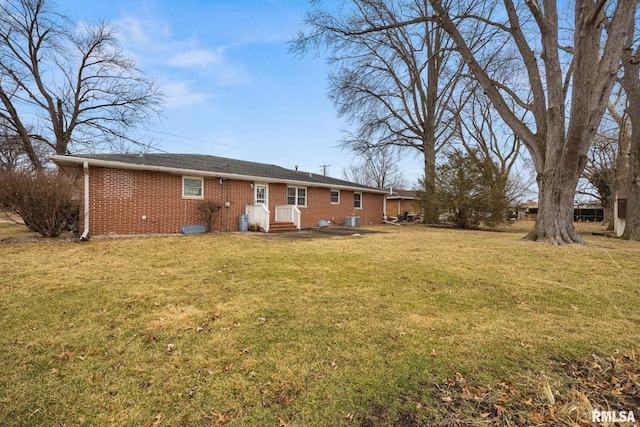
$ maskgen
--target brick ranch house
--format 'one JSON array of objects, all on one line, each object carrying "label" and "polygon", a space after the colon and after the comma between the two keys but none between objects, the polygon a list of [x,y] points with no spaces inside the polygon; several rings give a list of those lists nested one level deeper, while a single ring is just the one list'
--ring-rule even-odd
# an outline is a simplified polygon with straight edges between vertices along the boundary
[{"label": "brick ranch house", "polygon": [[206,223],[198,213],[197,206],[204,200],[217,201],[222,205],[212,231],[239,231],[244,220],[271,233],[281,228],[296,229],[315,227],[321,219],[334,224],[361,225],[381,223],[385,209],[385,191],[317,174],[288,169],[273,165],[196,154],[84,154],[80,155],[56,155],[51,158],[60,168],[79,177],[80,221],[79,226],[83,236],[114,234],[180,233],[182,227]]}]

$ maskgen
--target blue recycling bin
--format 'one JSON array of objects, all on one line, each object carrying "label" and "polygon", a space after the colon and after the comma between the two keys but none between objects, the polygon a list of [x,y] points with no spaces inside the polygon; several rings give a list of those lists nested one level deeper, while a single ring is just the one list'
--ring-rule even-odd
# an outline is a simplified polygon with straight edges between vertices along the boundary
[{"label": "blue recycling bin", "polygon": [[247,232],[248,230],[248,215],[244,214],[241,214],[238,219],[239,223],[238,227],[240,232]]}]

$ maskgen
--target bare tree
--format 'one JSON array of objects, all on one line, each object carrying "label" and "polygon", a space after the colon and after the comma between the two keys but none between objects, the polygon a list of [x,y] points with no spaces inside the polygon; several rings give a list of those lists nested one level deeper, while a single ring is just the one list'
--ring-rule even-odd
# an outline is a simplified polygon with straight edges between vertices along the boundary
[{"label": "bare tree", "polygon": [[10,0],[0,2],[0,115],[8,124],[11,131],[17,135],[26,154],[36,170],[43,169],[43,162],[34,146],[34,141],[42,141],[53,153],[64,154],[81,148],[94,150],[118,140],[126,140],[132,143],[139,143],[126,135],[134,124],[150,120],[157,112],[163,97],[153,81],[145,78],[131,59],[127,58],[119,45],[113,29],[106,23],[78,25],[55,11],[51,0]]},{"label": "bare tree", "polygon": [[[15,172],[24,170],[33,169],[33,165],[30,161],[24,148],[20,135],[16,134],[7,121],[0,117],[0,171],[9,172]],[[33,140],[31,142],[37,157],[41,159],[46,157],[48,151],[46,146],[41,141]]]},{"label": "bare tree", "polygon": [[347,169],[343,170],[343,174],[346,180],[356,183],[382,189],[390,187],[398,189],[402,189],[406,188],[406,181],[400,169],[400,163],[402,159],[396,152],[387,147],[376,147],[365,152],[360,163],[356,165],[352,165]]},{"label": "bare tree", "polygon": [[21,168],[22,160],[25,154],[19,136],[10,132],[8,127],[5,125],[4,120],[0,119],[0,172],[14,172]]},{"label": "bare tree", "polygon": [[[638,0],[620,0],[613,2],[603,0],[575,2],[572,46],[562,46],[560,19],[557,2],[552,0],[528,0],[518,9],[512,0],[503,0],[504,13],[490,15],[483,12],[452,14],[442,0],[430,0],[440,24],[454,40],[461,55],[503,119],[528,149],[535,165],[539,190],[539,209],[535,225],[527,237],[532,240],[545,241],[556,244],[582,242],[573,225],[573,199],[578,180],[586,162],[586,156],[606,107],[614,82],[624,43]],[[504,45],[513,47],[526,73],[522,79],[527,89],[519,95],[514,87],[506,87],[492,78],[491,70],[484,67],[482,60],[471,49],[461,30],[476,22],[488,23],[504,36]],[[563,58],[566,51],[572,53],[570,65],[563,68]],[[533,123],[528,123],[512,106],[527,112]],[[607,21],[606,39],[603,46],[604,26]],[[535,51],[536,47],[541,53],[539,62]],[[529,27],[535,33],[526,34]]]},{"label": "bare tree", "polygon": [[631,126],[631,131],[628,164],[628,173],[626,181],[627,189],[627,206],[625,224],[625,229],[622,236],[623,239],[640,240],[640,42],[634,38],[635,32],[640,29],[635,26],[636,22],[632,20],[629,25],[629,31],[624,46],[622,57],[623,74],[620,82],[627,96],[627,106],[626,110]]},{"label": "bare tree", "polygon": [[[527,148],[535,166],[539,191],[539,211],[534,227],[526,238],[558,244],[582,242],[573,225],[573,203],[576,186],[586,163],[587,153],[595,135],[611,92],[622,53],[622,47],[639,0],[601,0],[575,1],[571,29],[568,33],[561,25],[557,2],[553,0],[527,0],[517,8],[514,0],[502,0],[503,7],[497,7],[498,1],[459,2],[460,10],[453,11],[453,4],[440,0],[429,0],[434,15],[400,6],[406,3],[377,0],[353,1],[358,13],[341,20],[327,13],[312,14],[309,23],[318,30],[309,37],[299,36],[296,46],[304,46],[308,40],[322,41],[340,47],[347,37],[378,36],[370,44],[376,50],[385,48],[388,43],[383,37],[403,28],[431,28],[427,23],[434,22],[434,28],[445,29],[471,73],[478,81],[502,118]],[[497,52],[515,53],[511,61],[518,64],[525,72],[512,78],[513,84],[508,85],[494,76],[503,74],[499,63],[487,61]],[[368,14],[373,5],[378,6],[385,13]],[[536,51],[540,52],[540,63]],[[424,1],[415,4],[424,5]]]},{"label": "bare tree", "polygon": [[[436,154],[447,141],[452,131],[450,111],[447,107],[448,101],[454,92],[462,65],[453,51],[450,38],[435,21],[428,19],[432,12],[426,0],[353,0],[344,4],[344,8],[334,14],[321,10],[310,12],[306,21],[311,28],[310,34],[300,34],[293,43],[294,51],[305,53],[309,45],[326,45],[332,52],[329,62],[334,67],[330,77],[330,97],[338,109],[339,115],[350,120],[357,128],[342,141],[343,146],[361,154],[379,147],[392,147],[402,152],[417,153],[423,158],[427,194],[434,194]],[[425,222],[437,222],[437,211],[427,206],[425,210]]]}]

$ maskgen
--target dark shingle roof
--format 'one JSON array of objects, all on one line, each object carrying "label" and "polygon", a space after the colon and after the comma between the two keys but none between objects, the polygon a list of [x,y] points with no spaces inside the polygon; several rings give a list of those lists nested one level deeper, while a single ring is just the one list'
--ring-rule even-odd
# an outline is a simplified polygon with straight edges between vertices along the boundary
[{"label": "dark shingle roof", "polygon": [[79,154],[71,156],[54,156],[55,163],[65,163],[65,159],[91,159],[106,162],[114,162],[142,166],[184,170],[191,170],[195,173],[204,172],[225,175],[233,175],[263,178],[267,180],[290,181],[329,186],[333,185],[344,187],[362,188],[364,190],[382,191],[382,190],[318,174],[289,169],[275,165],[232,159],[208,155],[188,154],[166,154],[152,153],[150,154]]}]

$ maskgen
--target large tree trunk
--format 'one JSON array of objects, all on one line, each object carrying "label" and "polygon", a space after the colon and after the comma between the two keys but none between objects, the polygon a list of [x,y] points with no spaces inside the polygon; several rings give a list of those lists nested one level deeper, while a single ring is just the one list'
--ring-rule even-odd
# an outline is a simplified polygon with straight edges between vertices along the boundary
[{"label": "large tree trunk", "polygon": [[[423,221],[428,224],[437,224],[439,221],[439,212],[436,200],[436,163],[435,142],[426,140],[423,146],[424,148],[424,169],[425,173],[424,182],[424,195],[423,202],[424,216]],[[427,139],[435,139],[433,138],[424,138]]]},{"label": "large tree trunk", "polygon": [[546,178],[542,178],[538,181],[539,187],[539,199],[538,212],[534,226],[525,239],[536,241],[546,241],[552,244],[578,243],[582,242],[574,227],[573,218],[573,204],[577,179],[560,174],[554,172]]},{"label": "large tree trunk", "polygon": [[[614,211],[613,206],[604,206],[603,204],[603,225],[607,226],[606,230],[609,231],[613,231],[614,229]],[[611,193],[614,194],[616,193]]]},{"label": "large tree trunk", "polygon": [[534,227],[525,238],[534,241],[544,241],[554,244],[578,243],[582,242],[575,229],[573,221],[573,209],[576,186],[586,163],[586,154],[588,147],[580,143],[581,131],[580,127],[574,125],[565,133],[563,108],[549,109],[545,160],[537,162],[539,195],[538,213]]},{"label": "large tree trunk", "polygon": [[[426,194],[424,218],[424,222],[430,224],[437,224],[439,221],[439,208],[436,196],[436,137],[438,110],[438,97],[440,96],[439,83],[442,71],[442,54],[441,50],[444,33],[438,28],[434,28],[434,35],[426,46],[429,57],[427,64],[427,79],[425,103],[422,113],[424,117],[423,149],[425,172],[425,190]],[[425,25],[426,34],[429,34],[429,25]]]}]

